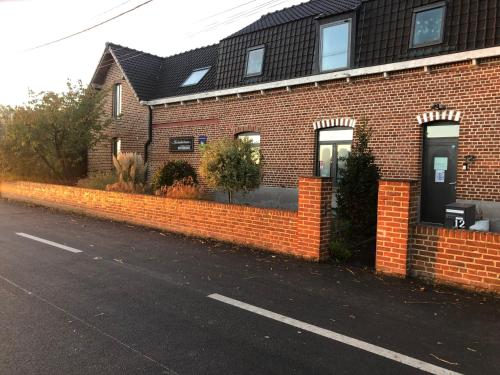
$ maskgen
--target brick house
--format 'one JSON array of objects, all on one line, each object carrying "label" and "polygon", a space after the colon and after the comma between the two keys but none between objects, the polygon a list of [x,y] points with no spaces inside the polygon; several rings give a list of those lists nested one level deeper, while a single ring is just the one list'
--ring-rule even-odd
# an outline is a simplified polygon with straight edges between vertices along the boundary
[{"label": "brick house", "polygon": [[417,221],[443,224],[445,205],[454,201],[475,203],[482,217],[490,220],[491,230],[500,231],[500,5],[497,0],[470,1],[466,0],[314,0],[267,15],[214,45],[164,58],[108,43],[92,80],[95,87],[109,90],[109,114],[113,119],[108,140],[89,152],[89,171],[110,170],[113,152],[134,151],[144,154],[152,173],[167,160],[184,159],[197,166],[200,158],[199,144],[223,137],[249,136],[261,149],[265,159],[263,191],[273,199],[296,200],[297,177],[316,175],[335,179],[342,164],[341,157],[349,153],[356,131],[356,124],[366,119],[373,131],[371,144],[384,179],[413,180]]}]

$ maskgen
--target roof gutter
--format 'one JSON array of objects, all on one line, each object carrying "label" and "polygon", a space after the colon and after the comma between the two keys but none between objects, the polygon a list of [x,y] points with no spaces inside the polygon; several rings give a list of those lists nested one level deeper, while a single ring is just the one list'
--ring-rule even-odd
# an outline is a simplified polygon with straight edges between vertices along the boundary
[{"label": "roof gutter", "polygon": [[158,99],[139,102],[143,105],[153,106],[186,102],[191,101],[200,101],[204,99],[216,98],[247,93],[283,88],[289,89],[294,86],[310,84],[318,84],[322,82],[363,76],[377,74],[384,74],[387,78],[390,72],[394,72],[411,69],[422,68],[426,70],[432,66],[461,62],[470,61],[477,65],[477,60],[492,57],[500,56],[500,46],[489,48],[425,58],[382,65],[347,70],[327,73],[304,77],[261,84],[207,92],[181,96]]}]

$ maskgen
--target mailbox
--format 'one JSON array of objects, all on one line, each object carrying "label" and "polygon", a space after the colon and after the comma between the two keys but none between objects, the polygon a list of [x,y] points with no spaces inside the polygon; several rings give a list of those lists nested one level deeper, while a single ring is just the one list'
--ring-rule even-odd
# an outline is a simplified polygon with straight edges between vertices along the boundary
[{"label": "mailbox", "polygon": [[455,229],[468,229],[475,224],[476,212],[476,206],[472,204],[457,203],[447,204],[445,210],[445,227]]}]

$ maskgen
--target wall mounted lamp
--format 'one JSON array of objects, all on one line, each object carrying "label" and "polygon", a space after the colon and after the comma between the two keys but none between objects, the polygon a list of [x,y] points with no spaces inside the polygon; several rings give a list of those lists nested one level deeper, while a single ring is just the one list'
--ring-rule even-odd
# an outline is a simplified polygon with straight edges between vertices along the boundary
[{"label": "wall mounted lamp", "polygon": [[431,106],[431,110],[433,110],[442,111],[447,109],[447,106],[441,103],[435,103]]},{"label": "wall mounted lamp", "polygon": [[470,166],[476,161],[476,156],[474,155],[467,155],[466,157],[465,155],[465,160],[463,164],[463,170],[465,171],[469,170]]}]

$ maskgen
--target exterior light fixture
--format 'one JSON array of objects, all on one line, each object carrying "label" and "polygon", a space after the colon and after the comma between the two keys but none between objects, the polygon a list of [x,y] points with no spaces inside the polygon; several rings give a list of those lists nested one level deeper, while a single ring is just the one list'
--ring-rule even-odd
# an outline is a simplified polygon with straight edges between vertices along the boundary
[{"label": "exterior light fixture", "polygon": [[442,111],[447,109],[447,106],[443,104],[439,103],[435,103],[431,106],[431,110],[435,110]]},{"label": "exterior light fixture", "polygon": [[467,155],[466,157],[465,155],[465,160],[463,164],[463,170],[465,171],[469,170],[470,166],[476,161],[476,156],[474,155]]}]

